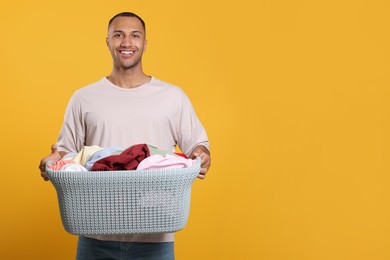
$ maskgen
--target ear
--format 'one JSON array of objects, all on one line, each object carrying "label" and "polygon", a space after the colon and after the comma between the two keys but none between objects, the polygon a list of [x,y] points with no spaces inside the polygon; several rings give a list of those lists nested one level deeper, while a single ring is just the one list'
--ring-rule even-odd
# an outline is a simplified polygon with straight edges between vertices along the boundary
[{"label": "ear", "polygon": [[108,35],[106,38],[106,44],[108,48],[109,46]]}]

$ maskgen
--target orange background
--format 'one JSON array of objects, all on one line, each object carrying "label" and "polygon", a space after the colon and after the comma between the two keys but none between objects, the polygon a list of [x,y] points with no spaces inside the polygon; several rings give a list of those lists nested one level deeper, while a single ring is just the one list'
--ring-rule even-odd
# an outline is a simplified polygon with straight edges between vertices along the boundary
[{"label": "orange background", "polygon": [[109,19],[118,12],[132,11],[144,18],[147,24],[148,48],[144,58],[144,72],[182,87],[191,99],[198,115],[207,129],[212,146],[213,165],[205,181],[198,180],[194,183],[190,217],[187,227],[176,234],[176,259],[345,260],[390,260],[389,188],[390,124],[389,82],[390,56],[389,46],[390,2],[377,0],[305,1],[270,0],[214,1],[150,1],[47,1],[4,1],[0,2],[0,61],[2,101],[0,107],[2,122],[0,140],[3,160],[0,203],[1,259],[75,259],[76,237],[65,232],[61,224],[55,191],[51,184],[40,179],[38,168],[39,160],[49,153],[51,144],[56,141],[67,102],[74,91],[109,74],[111,70],[111,57],[105,45],[106,28]]}]

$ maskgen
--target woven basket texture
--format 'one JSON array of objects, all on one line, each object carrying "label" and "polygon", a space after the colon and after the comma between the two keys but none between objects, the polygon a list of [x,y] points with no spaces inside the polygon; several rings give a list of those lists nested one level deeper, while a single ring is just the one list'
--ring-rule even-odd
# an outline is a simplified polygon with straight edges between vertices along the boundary
[{"label": "woven basket texture", "polygon": [[46,166],[47,176],[56,189],[63,226],[67,232],[77,235],[108,235],[141,234],[162,233],[175,232],[182,229],[187,223],[189,215],[191,192],[192,185],[200,170],[200,158],[197,158],[194,166],[187,168],[182,168],[150,170],[70,172],[52,170]]}]

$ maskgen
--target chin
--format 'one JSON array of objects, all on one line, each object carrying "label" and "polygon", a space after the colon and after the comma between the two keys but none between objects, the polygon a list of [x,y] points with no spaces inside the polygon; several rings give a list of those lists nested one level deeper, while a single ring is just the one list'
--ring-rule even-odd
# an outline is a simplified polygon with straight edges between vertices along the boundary
[{"label": "chin", "polygon": [[132,69],[136,67],[140,64],[138,61],[137,63],[133,63],[129,64],[130,63],[125,64],[127,63],[122,63],[121,66],[123,69]]}]

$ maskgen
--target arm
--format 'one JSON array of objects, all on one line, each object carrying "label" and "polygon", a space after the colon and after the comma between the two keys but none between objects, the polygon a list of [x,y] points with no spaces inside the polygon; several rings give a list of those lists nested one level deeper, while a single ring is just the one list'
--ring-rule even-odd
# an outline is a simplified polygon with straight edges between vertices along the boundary
[{"label": "arm", "polygon": [[197,116],[191,103],[187,96],[182,91],[181,99],[177,99],[181,101],[179,106],[180,108],[179,117],[177,121],[178,123],[176,130],[177,136],[177,142],[180,148],[189,158],[193,159],[199,156],[201,159],[201,169],[198,178],[203,179],[205,178],[205,175],[209,168],[211,163],[208,138],[205,130],[198,117]]},{"label": "arm", "polygon": [[190,155],[190,158],[195,159],[198,155],[201,159],[201,168],[200,172],[198,176],[199,179],[204,179],[206,174],[208,170],[211,165],[211,161],[210,152],[205,146],[201,145],[198,145]]},{"label": "arm", "polygon": [[45,170],[46,164],[49,160],[57,161],[64,157],[68,152],[77,151],[79,146],[80,148],[83,144],[84,136],[79,129],[83,129],[82,124],[80,118],[80,110],[79,105],[74,95],[69,102],[65,114],[64,122],[61,129],[56,145],[51,145],[51,154],[43,158],[40,162],[39,168],[41,173],[42,178],[46,181],[48,180]]}]

